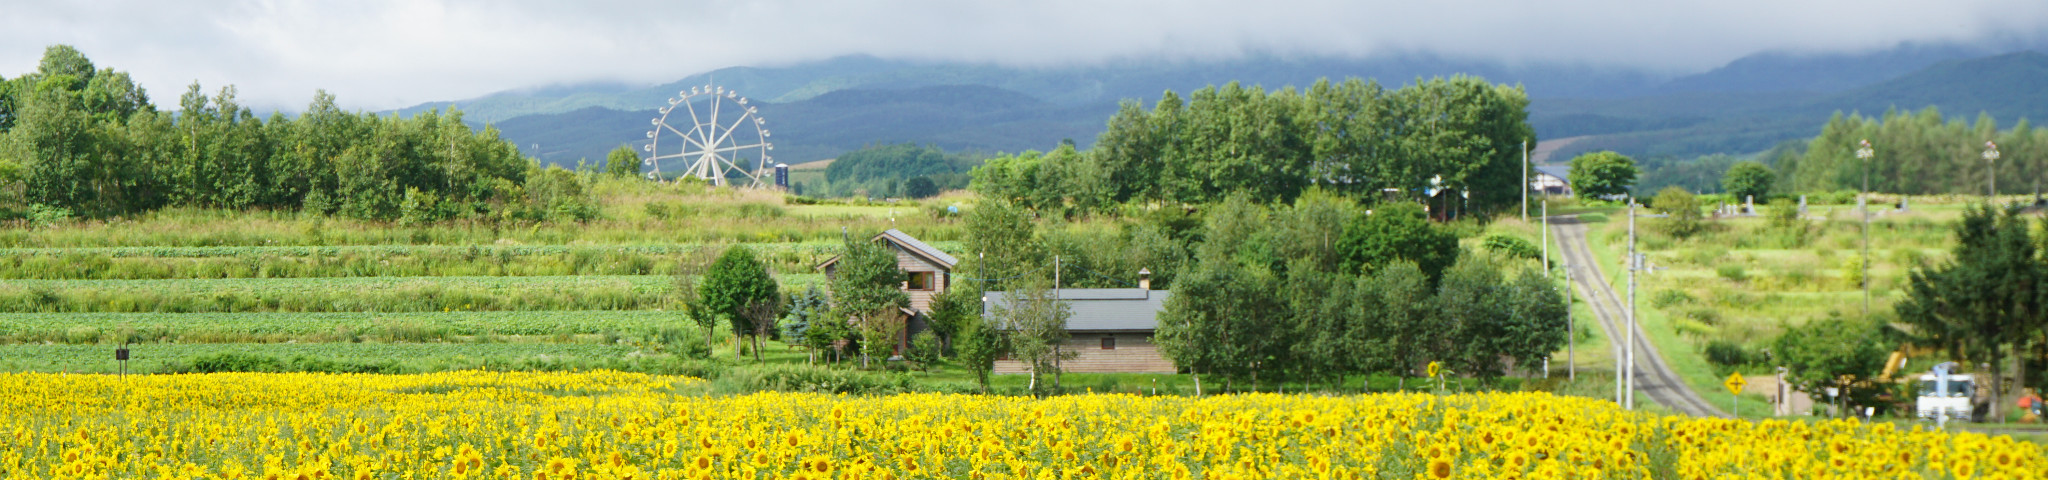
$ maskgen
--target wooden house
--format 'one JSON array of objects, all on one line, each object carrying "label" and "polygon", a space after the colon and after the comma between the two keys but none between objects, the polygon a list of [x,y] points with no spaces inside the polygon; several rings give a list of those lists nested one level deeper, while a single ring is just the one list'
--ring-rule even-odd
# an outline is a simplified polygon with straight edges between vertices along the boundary
[{"label": "wooden house", "polygon": [[[909,307],[903,310],[906,320],[903,336],[898,339],[898,352],[908,348],[908,337],[928,328],[932,301],[947,290],[952,284],[951,273],[958,263],[956,258],[899,230],[890,229],[871,238],[870,241],[884,243],[894,252],[898,268],[906,274],[906,280],[899,285],[909,298]],[[828,278],[836,274],[837,263],[841,257],[835,256],[817,266]]]}]

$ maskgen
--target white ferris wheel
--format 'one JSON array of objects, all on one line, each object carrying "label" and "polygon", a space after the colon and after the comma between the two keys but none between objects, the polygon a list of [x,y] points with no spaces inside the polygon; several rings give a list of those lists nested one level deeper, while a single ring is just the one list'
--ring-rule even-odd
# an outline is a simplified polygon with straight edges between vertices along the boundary
[{"label": "white ferris wheel", "polygon": [[647,175],[650,179],[661,179],[663,164],[682,165],[680,176],[703,179],[715,185],[765,186],[773,164],[769,152],[773,150],[764,121],[746,98],[721,86],[707,85],[680,92],[659,110],[660,116],[651,120],[653,128],[646,134],[650,141],[643,149],[649,154],[642,163],[653,168]]}]

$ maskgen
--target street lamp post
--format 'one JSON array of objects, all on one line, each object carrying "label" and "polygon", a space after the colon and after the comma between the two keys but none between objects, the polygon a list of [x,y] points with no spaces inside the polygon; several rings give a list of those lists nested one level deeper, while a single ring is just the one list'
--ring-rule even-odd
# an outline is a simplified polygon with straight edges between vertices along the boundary
[{"label": "street lamp post", "polygon": [[1863,254],[1860,266],[1861,274],[1859,279],[1863,290],[1863,317],[1867,322],[1869,314],[1870,297],[1868,271],[1869,263],[1870,225],[1868,205],[1869,191],[1868,183],[1869,163],[1874,156],[1874,149],[1865,138],[1854,153],[1861,162],[1863,177],[1863,187],[1862,197],[1859,201],[1859,209],[1862,213]]},{"label": "street lamp post", "polygon": [[1995,183],[1996,176],[1995,169],[1995,161],[2000,158],[2000,154],[1995,143],[1991,141],[1987,141],[1985,145],[1986,149],[1982,155],[1987,162],[1987,176],[1989,180],[1989,200],[1995,203],[1996,190]]}]

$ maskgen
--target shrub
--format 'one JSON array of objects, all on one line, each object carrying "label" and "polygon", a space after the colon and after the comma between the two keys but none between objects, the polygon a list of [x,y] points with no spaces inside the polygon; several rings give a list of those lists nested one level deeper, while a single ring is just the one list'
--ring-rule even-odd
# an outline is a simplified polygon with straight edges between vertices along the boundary
[{"label": "shrub", "polygon": [[1653,308],[1663,309],[1675,305],[1694,302],[1695,298],[1683,291],[1674,289],[1662,289],[1652,294],[1650,303]]},{"label": "shrub", "polygon": [[229,352],[195,357],[186,361],[181,365],[168,365],[167,369],[177,373],[255,372],[279,372],[284,370],[284,362],[275,357],[253,354]]},{"label": "shrub", "polygon": [[47,205],[38,203],[28,206],[28,217],[31,224],[36,228],[47,228],[70,219],[74,215],[70,209],[61,207]]},{"label": "shrub", "polygon": [[1770,201],[1766,209],[1766,214],[1770,224],[1775,227],[1782,228],[1791,228],[1799,225],[1799,215],[1797,202],[1789,198],[1778,198]]},{"label": "shrub", "polygon": [[940,343],[937,337],[933,332],[927,330],[918,333],[912,337],[910,348],[906,353],[906,360],[913,362],[922,370],[929,370],[939,359],[941,354]]},{"label": "shrub", "polygon": [[1486,249],[1495,253],[1513,258],[1538,259],[1541,255],[1541,251],[1527,240],[1517,237],[1504,234],[1493,234],[1484,239],[1483,244]]},{"label": "shrub", "polygon": [[888,394],[912,391],[910,379],[904,376],[867,373],[821,366],[792,364],[753,366],[736,368],[726,373],[715,381],[717,390],[728,393],[747,393],[763,391],[804,392],[846,394]]},{"label": "shrub", "polygon": [[1704,226],[1698,200],[1692,194],[1677,186],[1670,186],[1660,191],[1653,200],[1654,208],[1669,216],[1658,224],[1668,234],[1679,239],[1687,238],[1701,231]]},{"label": "shrub", "polygon": [[1743,367],[1753,363],[1752,354],[1738,343],[1723,339],[1716,339],[1709,342],[1704,348],[1703,352],[1708,362],[1717,366],[1732,369]]},{"label": "shrub", "polygon": [[1737,282],[1742,282],[1748,279],[1745,269],[1741,265],[1731,263],[1721,265],[1716,268],[1717,275],[1722,278]]}]

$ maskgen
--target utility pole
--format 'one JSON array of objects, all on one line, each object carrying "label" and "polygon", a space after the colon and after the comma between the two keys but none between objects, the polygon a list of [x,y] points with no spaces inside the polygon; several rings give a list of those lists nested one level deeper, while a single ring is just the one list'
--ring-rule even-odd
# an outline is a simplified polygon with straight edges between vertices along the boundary
[{"label": "utility pole", "polygon": [[1530,188],[1528,176],[1530,168],[1527,144],[1527,139],[1521,142],[1522,157],[1521,172],[1521,182],[1520,187],[1522,199],[1521,206],[1522,220],[1526,222],[1528,215],[1528,199]]},{"label": "utility pole", "polygon": [[1629,274],[1627,327],[1624,377],[1626,381],[1624,409],[1633,410],[1633,393],[1635,382],[1635,356],[1637,321],[1636,295],[1637,273],[1641,265],[1636,248],[1636,201],[1632,196],[1629,200],[1628,264]]},{"label": "utility pole", "polygon": [[1869,162],[1874,156],[1874,149],[1867,139],[1863,139],[1854,154],[1861,160],[1862,180],[1862,191],[1859,200],[1859,208],[1862,218],[1863,253],[1860,268],[1860,281],[1863,292],[1863,319],[1868,322],[1869,316],[1870,292],[1869,287],[1870,282],[1868,277],[1870,236],[1869,193],[1868,181],[1869,177]]},{"label": "utility pole", "polygon": [[[1054,324],[1058,323],[1060,292],[1060,282],[1062,266],[1060,255],[1055,255],[1055,282],[1053,290],[1052,304],[1048,307],[1048,314],[1052,317],[1048,320]],[[1061,377],[1060,360],[1061,354],[1058,343],[1053,343],[1052,360],[1055,371],[1053,382],[1053,392],[1059,392],[1061,385]],[[1058,327],[1064,329],[1063,324]]]},{"label": "utility pole", "polygon": [[1983,158],[1987,161],[1987,174],[1990,183],[1989,187],[1990,203],[1996,204],[1996,190],[1995,181],[1996,177],[1995,168],[1995,161],[2000,158],[2000,154],[1995,143],[1991,141],[1986,141],[1986,150],[1983,154]]},{"label": "utility pole", "polygon": [[1547,279],[1550,277],[1551,267],[1548,254],[1548,230],[1547,199],[1543,199],[1541,206],[1541,223],[1542,265]]},{"label": "utility pole", "polygon": [[1567,343],[1568,349],[1568,380],[1576,380],[1575,345],[1576,341],[1575,330],[1575,319],[1571,310],[1573,305],[1572,290],[1573,271],[1568,265],[1565,269],[1566,283],[1564,294],[1567,317],[1568,337]]}]

